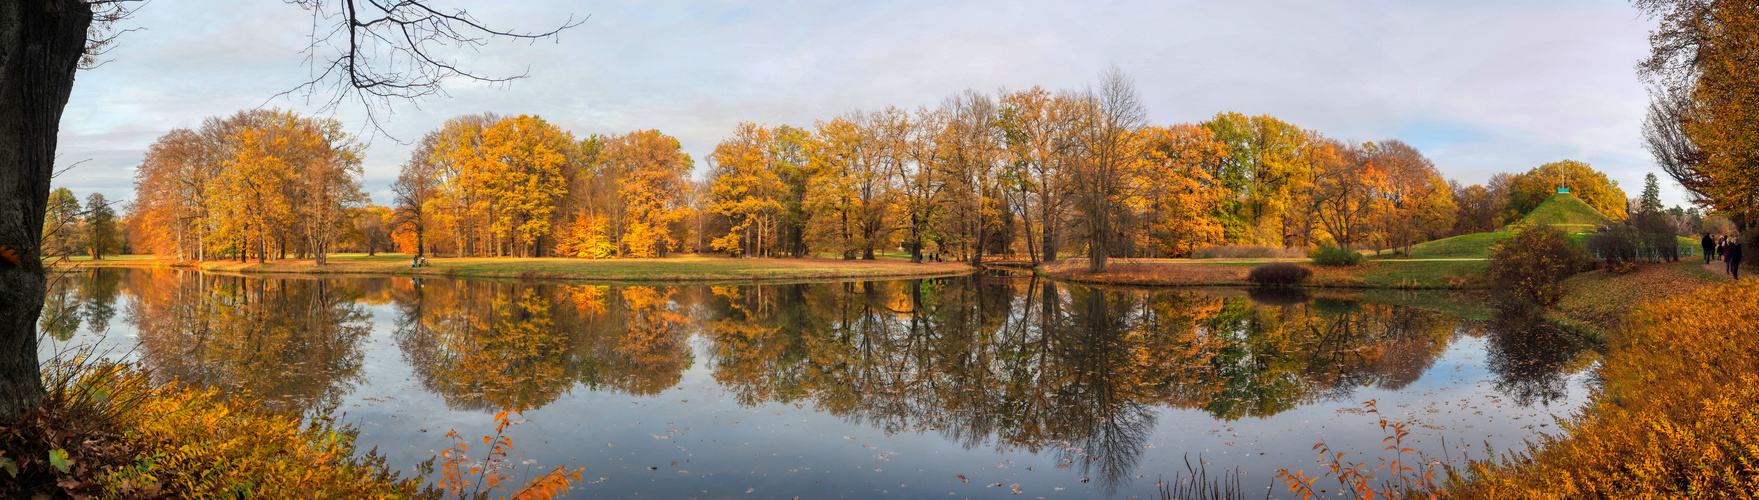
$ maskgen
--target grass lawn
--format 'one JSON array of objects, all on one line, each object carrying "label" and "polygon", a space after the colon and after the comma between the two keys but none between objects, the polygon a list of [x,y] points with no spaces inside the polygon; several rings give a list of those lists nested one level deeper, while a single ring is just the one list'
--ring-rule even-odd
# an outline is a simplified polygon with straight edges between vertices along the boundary
[{"label": "grass lawn", "polygon": [[152,255],[107,255],[101,260],[95,261],[88,255],[79,255],[77,256],[70,256],[65,260],[73,262],[130,262],[153,261],[162,260],[157,257]]},{"label": "grass lawn", "polygon": [[1410,258],[1416,259],[1431,258],[1489,258],[1489,248],[1512,236],[1513,232],[1487,232],[1462,235],[1427,242],[1411,246]]},{"label": "grass lawn", "polygon": [[[694,282],[804,281],[840,279],[923,277],[965,274],[974,270],[962,263],[909,263],[907,259],[883,257],[872,261],[817,258],[794,259],[778,258],[745,259],[692,255],[652,259],[490,258],[429,258],[427,267],[409,268],[410,256],[406,254],[380,254],[369,257],[363,254],[335,254],[328,257],[328,265],[319,266],[309,259],[290,259],[267,263],[222,261],[202,263],[205,270],[245,273],[330,274],[364,274],[647,283]],[[161,259],[136,259],[129,261],[99,262],[76,262],[80,266],[99,267],[166,266],[171,262]]]},{"label": "grass lawn", "polygon": [[1482,286],[1481,280],[1488,266],[1487,260],[1382,260],[1365,262],[1360,266],[1339,269],[1346,275],[1361,280],[1363,286],[1374,288],[1421,288],[1426,289],[1449,288],[1468,288]]}]

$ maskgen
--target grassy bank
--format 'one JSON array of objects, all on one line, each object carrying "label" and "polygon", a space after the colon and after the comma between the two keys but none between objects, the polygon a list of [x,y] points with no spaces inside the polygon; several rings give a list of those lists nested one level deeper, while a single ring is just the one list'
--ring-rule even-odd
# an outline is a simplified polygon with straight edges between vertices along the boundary
[{"label": "grassy bank", "polygon": [[[383,254],[369,257],[362,254],[338,254],[330,257],[326,265],[320,266],[309,260],[290,259],[267,263],[222,261],[200,263],[200,269],[220,272],[282,274],[350,274],[392,276],[411,276],[632,283],[774,282],[929,277],[965,274],[974,271],[968,265],[950,262],[913,264],[903,259],[884,257],[873,261],[818,258],[790,259],[742,259],[707,256],[687,256],[653,259],[619,259],[597,260],[557,258],[429,258],[427,267],[411,268],[409,255]],[[62,264],[89,267],[160,267],[173,265],[170,260],[146,258],[115,259],[101,261],[75,260]]]},{"label": "grassy bank", "polygon": [[[1143,286],[1252,286],[1245,278],[1252,267],[1268,262],[1287,262],[1306,263],[1310,259],[1236,259],[1232,260],[1140,259],[1113,261],[1103,273],[1088,273],[1085,260],[1071,259],[1041,266],[1038,273],[1052,278],[1079,283]],[[1309,265],[1315,275],[1303,286],[1317,288],[1422,289],[1473,289],[1485,286],[1482,277],[1487,265],[1486,261],[1473,259],[1453,260],[1429,259],[1425,260],[1367,260],[1356,266],[1332,268]]]},{"label": "grassy bank", "polygon": [[1615,273],[1605,270],[1596,270],[1578,274],[1564,281],[1566,291],[1563,299],[1545,314],[1546,318],[1564,328],[1604,342],[1621,327],[1624,320],[1631,311],[1653,302],[1687,295],[1702,287],[1727,282],[1726,278],[1704,269],[1699,260],[1686,259],[1677,262],[1645,264],[1628,273]]}]

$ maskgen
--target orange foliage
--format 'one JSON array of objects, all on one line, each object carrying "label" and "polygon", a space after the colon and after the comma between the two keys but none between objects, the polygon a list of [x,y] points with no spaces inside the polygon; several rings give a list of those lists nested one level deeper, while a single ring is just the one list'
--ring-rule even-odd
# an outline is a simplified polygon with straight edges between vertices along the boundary
[{"label": "orange foliage", "polygon": [[[501,474],[507,454],[515,449],[511,439],[505,433],[506,429],[514,424],[508,416],[513,414],[524,415],[520,410],[504,410],[496,413],[496,435],[482,437],[483,444],[490,445],[490,452],[479,461],[469,459],[469,447],[454,428],[444,435],[455,440],[455,444],[441,453],[441,478],[437,486],[449,494],[462,498],[474,497],[492,491],[506,489],[502,484],[510,478]],[[580,479],[583,468],[570,469],[558,465],[545,475],[530,481],[507,497],[516,500],[544,500],[556,498],[566,492],[570,483]]]}]

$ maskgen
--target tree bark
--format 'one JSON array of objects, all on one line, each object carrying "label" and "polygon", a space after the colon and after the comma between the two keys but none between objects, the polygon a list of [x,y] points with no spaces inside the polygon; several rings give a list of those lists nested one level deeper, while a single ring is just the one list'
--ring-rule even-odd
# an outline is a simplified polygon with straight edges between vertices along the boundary
[{"label": "tree bark", "polygon": [[92,16],[91,8],[80,0],[8,0],[0,3],[0,244],[18,261],[0,260],[0,421],[10,421],[39,404],[45,392],[41,382],[36,327],[45,297],[46,281],[39,250],[56,149],[59,122],[70,94]]}]

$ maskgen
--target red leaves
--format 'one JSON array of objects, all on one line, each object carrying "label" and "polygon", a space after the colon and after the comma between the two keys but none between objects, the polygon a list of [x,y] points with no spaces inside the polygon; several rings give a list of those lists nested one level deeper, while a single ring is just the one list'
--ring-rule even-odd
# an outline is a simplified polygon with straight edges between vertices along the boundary
[{"label": "red leaves", "polygon": [[[1380,464],[1370,468],[1368,462],[1347,462],[1342,459],[1350,453],[1342,452],[1333,453],[1325,442],[1316,443],[1311,449],[1319,451],[1319,459],[1326,462],[1329,469],[1325,476],[1336,478],[1341,487],[1353,493],[1356,498],[1366,499],[1399,497],[1401,493],[1434,488],[1435,471],[1426,466],[1420,479],[1414,479],[1404,473],[1415,470],[1405,464],[1402,454],[1417,451],[1401,445],[1409,435],[1405,423],[1395,423],[1380,417],[1378,424],[1384,432],[1391,432],[1381,442],[1393,442],[1382,451],[1393,451],[1395,455],[1390,461],[1383,457],[1378,458]],[[1284,483],[1290,492],[1299,494],[1303,500],[1319,496],[1319,492],[1311,486],[1316,477],[1308,477],[1301,469],[1291,473],[1286,469],[1279,469],[1277,478]],[[1396,484],[1391,480],[1376,481],[1378,477],[1371,474],[1384,470],[1393,475],[1400,482]],[[1379,415],[1375,400],[1363,403],[1366,413]]]}]

